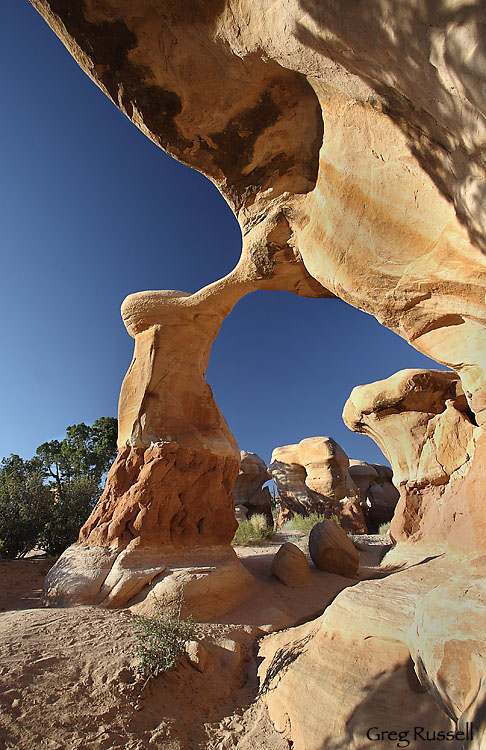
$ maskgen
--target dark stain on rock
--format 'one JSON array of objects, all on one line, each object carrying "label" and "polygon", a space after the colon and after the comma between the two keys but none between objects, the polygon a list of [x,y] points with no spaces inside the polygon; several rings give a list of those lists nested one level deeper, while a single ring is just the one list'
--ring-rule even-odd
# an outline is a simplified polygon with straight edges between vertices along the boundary
[{"label": "dark stain on rock", "polygon": [[85,4],[76,0],[49,0],[51,8],[63,21],[69,34],[92,61],[102,82],[115,104],[119,105],[119,91],[122,95],[122,103],[125,110],[131,118],[134,104],[139,110],[147,127],[156,137],[160,136],[163,140],[160,145],[171,150],[178,158],[185,148],[192,146],[192,142],[181,137],[173,120],[183,110],[180,98],[176,93],[145,82],[150,75],[150,71],[131,63],[128,58],[129,51],[137,47],[137,38],[122,20],[104,21],[100,23],[92,23],[85,18]]},{"label": "dark stain on rock", "polygon": [[[245,108],[229,121],[223,130],[209,133],[210,146],[204,139],[204,126],[201,125],[201,140],[196,144],[181,134],[176,121],[179,115],[184,116],[182,99],[177,93],[154,84],[151,69],[130,62],[129,54],[138,44],[137,37],[121,19],[105,20],[97,24],[86,20],[86,7],[83,0],[49,0],[50,7],[62,20],[68,33],[92,62],[96,75],[114,102],[132,118],[134,106],[139,111],[147,128],[161,147],[182,162],[200,169],[214,178],[225,177],[224,193],[237,210],[253,200],[253,196],[290,171],[300,184],[296,191],[312,189],[317,179],[319,149],[322,142],[323,127],[320,109],[316,95],[303,75],[283,70],[275,63],[275,76],[270,80],[261,80],[262,92],[258,102],[253,106]],[[309,143],[297,144],[284,135],[281,149],[246,174],[245,170],[254,158],[254,149],[257,139],[279,120],[285,123],[289,116],[289,108],[308,121],[315,120],[315,142],[309,150]],[[224,10],[224,0],[207,0],[195,3],[190,0],[181,0],[173,9],[166,9],[167,17],[174,16],[174,23],[209,24]],[[287,106],[276,102],[273,92],[283,93],[282,102],[289,96],[291,103]],[[208,154],[210,161],[201,158],[198,151]],[[297,105],[303,100],[308,100],[308,108]],[[241,81],[242,90],[248,77],[245,73]],[[264,68],[268,76],[269,62]],[[254,63],[261,66],[261,58]]]},{"label": "dark stain on rock", "polygon": [[192,25],[199,22],[206,24],[210,23],[225,10],[226,0],[176,0],[177,23],[186,23]]},{"label": "dark stain on rock", "polygon": [[85,17],[85,2],[77,0],[49,0],[49,4],[52,9],[62,20],[68,32],[76,41],[79,46],[93,61],[96,65],[109,66],[113,72],[121,70],[127,62],[128,52],[136,46],[136,37],[121,20],[105,21],[97,24],[87,21]]}]

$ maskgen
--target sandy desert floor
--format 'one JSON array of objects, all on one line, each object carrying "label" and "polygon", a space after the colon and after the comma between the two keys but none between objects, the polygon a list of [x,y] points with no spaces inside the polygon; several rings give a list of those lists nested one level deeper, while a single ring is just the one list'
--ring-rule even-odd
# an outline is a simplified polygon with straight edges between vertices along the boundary
[{"label": "sandy desert floor", "polygon": [[[137,674],[133,616],[130,610],[108,610],[95,607],[42,608],[41,592],[49,561],[36,556],[20,560],[0,562],[0,748],[6,750],[127,748],[132,749],[157,747],[166,750],[285,750],[290,745],[273,727],[262,701],[258,699],[257,643],[267,632],[306,621],[319,615],[340,590],[357,581],[321,572],[313,568],[310,583],[301,589],[290,589],[272,577],[270,567],[275,552],[287,538],[281,534],[259,547],[236,547],[238,555],[256,580],[254,592],[242,606],[215,622],[197,624],[197,636],[208,653],[208,666],[202,674],[182,658],[178,667],[147,682]],[[376,546],[361,552],[361,579],[374,576],[384,548]]]}]

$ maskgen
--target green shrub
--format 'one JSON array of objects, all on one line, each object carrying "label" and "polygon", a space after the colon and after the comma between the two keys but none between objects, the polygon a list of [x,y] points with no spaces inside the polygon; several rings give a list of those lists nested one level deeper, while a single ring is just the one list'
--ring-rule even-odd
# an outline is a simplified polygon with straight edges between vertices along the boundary
[{"label": "green shrub", "polygon": [[38,536],[38,546],[50,556],[60,555],[65,549],[76,541],[81,527],[89,516],[100,494],[100,487],[96,478],[83,477],[65,483],[62,487],[62,495],[57,490],[51,493],[51,501],[44,514],[44,524]]},{"label": "green shrub", "polygon": [[43,483],[41,476],[24,477],[3,471],[0,480],[0,557],[9,558],[22,557],[35,547],[52,499],[52,493]]},{"label": "green shrub", "polygon": [[307,533],[309,533],[316,524],[325,520],[325,516],[314,512],[308,516],[304,516],[300,514],[296,514],[293,518],[285,522],[281,527],[281,531],[285,533],[291,531],[301,531]]},{"label": "green shrub", "polygon": [[166,596],[159,600],[153,592],[154,615],[149,616],[141,615],[136,617],[137,630],[135,634],[137,641],[136,653],[140,660],[140,673],[150,679],[174,667],[184,650],[185,644],[194,636],[195,628],[192,616],[182,617],[182,611],[185,599],[181,590],[174,599],[169,601]]},{"label": "green shrub", "polygon": [[385,534],[389,531],[391,523],[391,521],[388,522],[380,524],[379,529],[379,534]]},{"label": "green shrub", "polygon": [[273,535],[274,529],[268,525],[266,518],[263,514],[255,514],[250,519],[240,522],[232,543],[234,545],[240,545],[244,546],[264,540]]}]

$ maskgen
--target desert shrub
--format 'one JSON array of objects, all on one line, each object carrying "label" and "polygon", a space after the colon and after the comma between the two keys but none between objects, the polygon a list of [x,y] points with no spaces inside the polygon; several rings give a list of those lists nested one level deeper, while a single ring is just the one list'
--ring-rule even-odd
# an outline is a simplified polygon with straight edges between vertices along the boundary
[{"label": "desert shrub", "polygon": [[240,522],[233,539],[233,545],[240,545],[244,546],[264,540],[273,535],[274,529],[268,525],[266,518],[263,514],[255,514],[250,519]]},{"label": "desert shrub", "polygon": [[380,524],[379,528],[378,530],[379,534],[385,534],[389,531],[391,523],[391,521],[388,522]]},{"label": "desert shrub", "polygon": [[48,508],[44,512],[44,523],[38,535],[38,546],[51,556],[56,556],[62,553],[65,549],[76,541],[80,529],[90,514],[100,494],[100,487],[96,478],[82,477],[63,484],[61,492],[57,490],[51,493],[51,501]]},{"label": "desert shrub", "polygon": [[151,616],[141,615],[136,617],[136,631],[135,636],[137,640],[136,653],[140,660],[140,673],[150,679],[174,667],[184,651],[185,645],[194,635],[195,628],[192,616],[183,617],[182,612],[184,604],[183,592],[181,590],[176,597],[169,601],[165,596],[160,599],[152,592],[154,612]]},{"label": "desert shrub", "polygon": [[281,532],[300,531],[307,533],[309,533],[316,524],[325,520],[325,516],[314,512],[307,516],[299,514],[294,515],[294,517],[284,523],[281,528]]}]

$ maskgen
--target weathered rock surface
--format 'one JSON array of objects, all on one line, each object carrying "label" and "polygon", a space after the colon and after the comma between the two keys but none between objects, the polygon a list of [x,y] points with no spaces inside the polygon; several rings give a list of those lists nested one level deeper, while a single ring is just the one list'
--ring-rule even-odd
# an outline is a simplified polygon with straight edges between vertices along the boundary
[{"label": "weathered rock surface", "polygon": [[468,722],[474,726],[475,742],[467,743],[467,747],[479,750],[486,741],[486,657],[484,647],[486,628],[486,556],[470,561],[466,569],[460,570],[426,594],[417,604],[413,623],[409,632],[409,646],[419,679],[441,708],[462,728]]},{"label": "weathered rock surface", "polygon": [[304,585],[309,581],[310,575],[310,569],[305,555],[300,548],[290,542],[287,542],[281,546],[275,555],[271,567],[273,575],[287,586],[296,588]]},{"label": "weathered rock surface", "polygon": [[386,523],[392,520],[399,497],[399,492],[392,482],[393,472],[390,467],[376,464],[371,465],[363,461],[350,459],[349,474],[359,490],[367,526],[370,533],[377,532],[381,524]]},{"label": "weathered rock surface", "polygon": [[314,512],[330,517],[333,513],[338,516],[344,528],[358,532],[366,532],[366,527],[358,491],[348,473],[349,461],[344,451],[331,437],[314,437],[302,440],[299,444],[280,447],[273,451],[269,470],[277,486],[281,506],[280,523],[297,513],[306,516]]},{"label": "weathered rock surface", "polygon": [[[447,699],[458,701],[457,715],[463,712],[478,686],[477,678],[484,666],[482,656],[476,660],[479,618],[471,624],[459,622],[456,597],[460,588],[454,578],[457,560],[423,553],[414,557],[409,567],[378,580],[362,582],[343,591],[317,620],[283,633],[276,634],[262,642],[259,655],[265,657],[259,671],[262,691],[276,727],[291,739],[296,750],[321,750],[326,747],[355,750],[375,746],[374,739],[366,736],[371,727],[407,732],[411,747],[424,750],[441,744],[413,738],[413,727],[421,726],[433,731],[453,731],[455,726],[417,678],[410,652],[410,635],[416,627],[416,610],[421,623],[424,606],[428,612],[426,640],[418,639],[418,643],[425,646],[426,655],[422,655],[432,675],[439,673],[439,681]],[[427,606],[427,597],[440,596],[436,586],[449,579],[451,587],[447,593],[453,598],[443,600],[435,618],[432,601]],[[479,588],[468,597],[468,607],[479,615],[483,611],[479,601],[476,609],[474,600]],[[376,746],[396,747],[396,741],[377,742]],[[461,652],[467,655],[463,673]],[[440,671],[440,663],[447,664],[447,671]],[[440,621],[440,612],[445,614],[444,626]],[[450,745],[459,750],[460,742]]]},{"label": "weathered rock surface", "polygon": [[[238,218],[243,234],[242,260],[228,277],[193,295],[174,297],[155,291],[132,296],[124,309],[127,325],[136,339],[135,358],[123,386],[120,401],[120,450],[130,452],[112,473],[101,506],[84,529],[82,539],[61,561],[49,581],[66,595],[74,584],[96,597],[104,585],[108,598],[120,583],[126,597],[148,575],[163,575],[175,550],[226,549],[231,535],[232,488],[239,464],[239,453],[203,379],[210,346],[223,319],[240,296],[257,288],[282,289],[310,296],[337,296],[372,315],[424,353],[458,371],[464,397],[453,379],[437,387],[438,397],[423,404],[428,385],[407,386],[398,405],[395,389],[374,394],[376,408],[351,418],[378,437],[388,432],[395,479],[404,488],[393,532],[395,538],[435,537],[462,548],[483,549],[486,527],[484,497],[485,435],[473,434],[472,413],[480,426],[486,422],[485,348],[486,235],[484,9],[480,3],[421,3],[372,0],[368,3],[255,0],[154,0],[87,1],[31,0],[89,76],[147,136],[179,160],[203,172],[218,186]],[[403,631],[433,578],[433,567],[425,563],[374,584],[360,584],[336,599],[315,639],[309,624],[286,650],[284,668],[276,670],[267,702],[282,729],[289,721],[294,748],[363,747],[369,725],[383,726],[391,714],[404,730],[419,723],[444,728],[444,718],[414,681]],[[176,501],[171,478],[157,484],[145,460],[146,451],[155,451],[154,477],[167,459],[165,445],[175,446],[174,466],[201,462],[202,474],[194,468],[194,498]],[[157,527],[171,538],[142,564],[130,565],[132,552],[148,549]],[[86,554],[84,584],[68,566],[69,558]],[[402,437],[407,446],[421,445],[421,456],[401,446]],[[200,479],[207,483],[208,495],[195,490]],[[136,489],[130,493],[133,464]],[[167,505],[156,498],[167,491]],[[210,509],[214,489],[217,508]]]},{"label": "weathered rock surface", "polygon": [[247,508],[247,517],[250,518],[255,514],[263,514],[266,518],[269,525],[273,527],[273,519],[271,505],[271,497],[268,487],[262,488],[263,484],[270,479],[266,464],[257,454],[248,452],[242,450],[240,453],[240,469],[234,484],[233,491],[235,505],[241,505]]},{"label": "weathered rock surface", "polygon": [[[465,477],[472,466],[476,443],[481,431],[475,425],[458,377],[454,372],[422,370],[403,370],[385,380],[354,389],[344,408],[343,419],[349,428],[372,437],[388,458],[393,468],[393,477],[400,490],[400,500],[392,523],[391,534],[396,539],[434,537],[451,538],[451,542],[459,546],[472,524],[479,524],[475,536],[480,534],[484,523],[483,513],[471,492],[464,492],[460,503],[454,506],[452,502],[453,492],[464,485]],[[450,520],[455,512],[457,520]]]},{"label": "weathered rock surface", "polygon": [[333,520],[327,520],[317,523],[312,529],[309,536],[309,553],[316,567],[324,571],[348,577],[352,577],[356,575],[359,565],[359,553],[348,536]]}]

